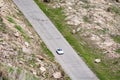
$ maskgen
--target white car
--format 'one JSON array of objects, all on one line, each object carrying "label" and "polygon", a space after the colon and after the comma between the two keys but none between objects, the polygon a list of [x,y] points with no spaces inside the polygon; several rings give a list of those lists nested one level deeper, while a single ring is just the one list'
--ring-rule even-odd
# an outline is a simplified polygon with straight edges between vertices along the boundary
[{"label": "white car", "polygon": [[57,54],[62,55],[64,54],[64,51],[60,48],[59,48],[56,50]]}]

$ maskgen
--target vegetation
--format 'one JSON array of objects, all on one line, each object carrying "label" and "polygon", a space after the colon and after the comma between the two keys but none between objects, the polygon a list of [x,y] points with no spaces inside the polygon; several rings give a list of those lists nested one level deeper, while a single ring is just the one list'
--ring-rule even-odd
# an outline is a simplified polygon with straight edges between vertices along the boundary
[{"label": "vegetation", "polygon": [[[81,43],[84,42],[82,38],[78,38],[78,36],[76,35],[71,34],[71,30],[68,26],[65,21],[65,16],[62,14],[64,14],[62,10],[62,8],[58,8],[54,9],[49,6],[45,3],[41,2],[38,0],[34,0],[43,11],[50,19],[58,29],[63,35],[66,39],[76,51],[82,58],[83,56],[83,58],[88,65],[96,74],[100,79],[101,80],[119,80],[119,74],[116,74],[117,69],[115,72],[115,69],[111,69],[111,67],[109,66],[115,67],[119,65],[117,63],[116,65],[112,64],[115,62],[113,60],[107,59],[105,58],[104,54],[100,53],[100,51],[98,50],[95,49],[97,48],[92,48],[88,46],[90,45]],[[102,59],[102,62],[98,64],[94,63],[94,59],[95,59],[98,58]],[[85,22],[89,22],[89,21],[88,17],[84,16],[83,19]],[[105,31],[103,32],[106,32],[106,28]],[[112,61],[113,63],[111,63]]]},{"label": "vegetation", "polygon": [[6,33],[7,32],[6,27],[7,26],[3,23],[3,19],[1,17],[0,20],[0,31],[3,31],[1,32]]},{"label": "vegetation", "polygon": [[11,67],[9,67],[9,73],[13,73],[14,71],[15,70]]},{"label": "vegetation", "polygon": [[83,17],[84,22],[90,23],[91,22],[89,18],[90,17],[84,16]]},{"label": "vegetation", "polygon": [[117,49],[116,52],[119,53],[120,53],[120,49]]},{"label": "vegetation", "polygon": [[54,60],[54,56],[51,51],[47,48],[45,44],[44,44],[42,41],[41,46],[43,50],[43,52],[44,52],[48,55],[49,59],[53,61]]},{"label": "vegetation", "polygon": [[25,40],[29,42],[30,40],[30,38],[22,28],[20,25],[15,25],[15,28],[19,31],[20,31]]},{"label": "vegetation", "polygon": [[89,1],[87,0],[80,0],[85,3],[89,3]]},{"label": "vegetation", "polygon": [[12,23],[15,23],[14,19],[10,17],[7,17],[7,20]]},{"label": "vegetation", "polygon": [[109,8],[111,12],[113,12],[118,15],[120,15],[120,8],[116,6],[110,6],[110,8]]},{"label": "vegetation", "polygon": [[114,35],[116,36],[112,35],[111,36],[115,42],[120,43],[120,35]]}]

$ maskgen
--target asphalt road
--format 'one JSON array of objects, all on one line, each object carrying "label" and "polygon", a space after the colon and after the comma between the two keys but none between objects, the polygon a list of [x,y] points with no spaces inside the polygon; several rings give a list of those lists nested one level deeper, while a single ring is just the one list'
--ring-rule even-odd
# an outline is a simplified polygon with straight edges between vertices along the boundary
[{"label": "asphalt road", "polygon": [[[50,50],[54,55],[56,59],[62,67],[67,74],[69,75],[72,80],[99,80],[96,76],[88,67],[84,62],[77,54],[69,44],[60,33],[55,27],[52,23],[46,16],[39,8],[35,3],[33,0],[13,0],[14,2],[25,16],[34,28],[44,42]],[[58,48],[62,48],[64,51],[64,55],[60,55],[56,54],[56,49]]]}]

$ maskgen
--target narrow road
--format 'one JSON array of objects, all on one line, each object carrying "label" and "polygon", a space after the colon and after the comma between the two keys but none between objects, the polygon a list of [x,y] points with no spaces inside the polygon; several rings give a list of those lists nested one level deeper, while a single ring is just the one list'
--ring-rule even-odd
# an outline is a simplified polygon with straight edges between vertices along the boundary
[{"label": "narrow road", "polygon": [[[33,0],[13,0],[14,2],[25,16],[34,28],[44,42],[50,50],[54,55],[56,59],[62,67],[66,73],[67,74],[69,75],[72,80],[99,80],[96,76],[88,67],[84,62],[77,54],[69,44],[60,33],[52,23],[46,16],[39,8],[35,3]],[[60,55],[56,54],[56,49],[58,48],[62,48],[64,51],[64,55]]]}]

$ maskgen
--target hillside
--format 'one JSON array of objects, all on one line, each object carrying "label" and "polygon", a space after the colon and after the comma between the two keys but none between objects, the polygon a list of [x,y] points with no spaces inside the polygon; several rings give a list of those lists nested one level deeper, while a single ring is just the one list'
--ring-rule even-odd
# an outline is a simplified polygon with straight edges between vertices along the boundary
[{"label": "hillside", "polygon": [[42,2],[42,0],[35,0],[36,2],[39,6],[46,14],[49,17],[66,39],[72,46],[76,51],[83,59],[94,72],[100,79],[101,80],[119,80],[120,72],[120,27],[120,1],[118,0],[51,0],[51,2],[45,3]]},{"label": "hillside", "polygon": [[48,50],[43,42],[34,30],[30,24],[25,18],[21,12],[18,9],[14,3],[10,0],[0,0],[0,79],[2,76],[3,80],[58,80],[58,79],[62,80],[69,79],[67,75],[65,75],[65,74],[59,65],[54,59],[54,57],[50,51]]}]

